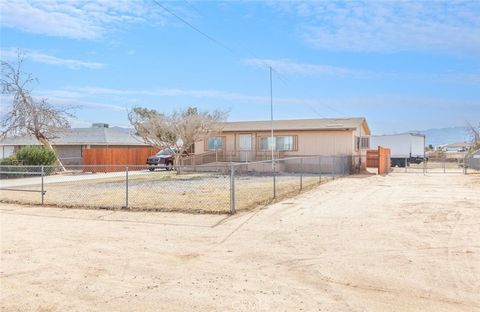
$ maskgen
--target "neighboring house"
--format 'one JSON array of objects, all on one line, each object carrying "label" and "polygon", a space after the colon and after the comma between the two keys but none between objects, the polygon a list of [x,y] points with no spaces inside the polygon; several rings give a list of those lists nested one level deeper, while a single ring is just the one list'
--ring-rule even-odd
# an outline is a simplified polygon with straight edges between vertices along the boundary
[{"label": "neighboring house", "polygon": [[457,143],[453,143],[441,146],[441,149],[445,152],[465,152],[469,150],[472,146],[472,144],[467,142],[459,142]]},{"label": "neighboring house", "polygon": [[[316,155],[331,156],[356,156],[355,164],[364,167],[366,160],[366,151],[369,147],[370,130],[365,118],[348,118],[340,119],[305,119],[277,120],[273,121],[275,153],[274,157],[279,158],[301,156],[312,156]],[[271,158],[272,141],[271,134],[272,125],[271,121],[243,121],[239,122],[224,122],[221,133],[207,137],[206,139],[195,144],[195,154],[200,154],[211,151],[220,151],[225,161],[249,161],[262,160]]]},{"label": "neighboring house", "polygon": [[[139,137],[125,129],[115,127],[111,128],[106,124],[94,124],[89,128],[74,128],[68,129],[58,134],[58,137],[50,140],[53,147],[56,151],[60,159],[64,165],[79,165],[83,164],[83,153],[85,149],[108,148],[137,148],[150,146]],[[11,137],[0,140],[0,156],[3,158],[10,156],[22,147],[27,146],[41,145],[39,141],[33,136],[25,136],[23,137]]]},{"label": "neighboring house", "polygon": [[474,152],[466,158],[466,167],[473,169],[480,170],[480,150],[478,150]]}]

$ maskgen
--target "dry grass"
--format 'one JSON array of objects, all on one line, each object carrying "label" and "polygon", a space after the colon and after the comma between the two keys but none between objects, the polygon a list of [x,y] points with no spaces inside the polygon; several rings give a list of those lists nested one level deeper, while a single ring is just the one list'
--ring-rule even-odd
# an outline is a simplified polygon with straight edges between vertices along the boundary
[{"label": "dry grass", "polygon": [[[180,175],[167,172],[156,172],[147,174],[129,177],[128,209],[136,211],[170,211],[194,213],[228,213],[230,209],[230,176],[213,173],[188,173]],[[117,177],[70,182],[50,183],[44,186],[46,193],[44,200],[44,205],[74,208],[109,209],[120,209],[125,208],[126,198],[126,186],[124,174]],[[245,210],[273,202],[273,186],[272,177],[262,176],[238,176],[235,181],[235,196],[236,210]],[[296,195],[300,192],[300,176],[277,176],[276,187],[276,201]],[[41,194],[32,192],[0,191],[0,202],[4,202],[37,205],[41,203]],[[318,176],[304,176],[302,190],[308,190],[320,184]],[[34,185],[15,188],[27,190],[40,190],[40,185]],[[323,178],[321,182],[326,182],[327,178]]]}]

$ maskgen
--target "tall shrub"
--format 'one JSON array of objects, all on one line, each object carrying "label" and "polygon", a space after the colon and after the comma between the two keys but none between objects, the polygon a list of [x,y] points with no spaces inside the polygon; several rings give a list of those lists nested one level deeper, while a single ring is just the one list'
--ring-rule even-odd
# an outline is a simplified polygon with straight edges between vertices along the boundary
[{"label": "tall shrub", "polygon": [[24,165],[35,166],[52,166],[55,162],[57,158],[55,153],[53,150],[46,148],[42,146],[32,146],[30,147],[26,147],[22,148],[18,151],[15,154],[16,159]]}]

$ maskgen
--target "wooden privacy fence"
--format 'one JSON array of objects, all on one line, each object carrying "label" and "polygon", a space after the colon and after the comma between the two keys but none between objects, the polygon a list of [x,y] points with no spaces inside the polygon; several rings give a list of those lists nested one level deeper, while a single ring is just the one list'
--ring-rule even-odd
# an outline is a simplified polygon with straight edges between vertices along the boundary
[{"label": "wooden privacy fence", "polygon": [[380,146],[379,145],[378,149],[372,150],[368,150],[367,153],[367,167],[374,168],[378,168],[378,174],[386,174],[391,171],[390,170],[390,156],[391,158],[390,149],[388,148],[384,148]]},{"label": "wooden privacy fence", "polygon": [[379,158],[378,149],[374,149],[376,150],[367,150],[367,167],[370,168],[378,168]]},{"label": "wooden privacy fence", "polygon": [[[85,149],[83,152],[83,164],[84,166],[83,171],[88,172],[102,172],[125,171],[125,165],[140,166],[145,166],[148,157],[157,153],[160,149],[153,147],[118,147],[114,148],[99,148]],[[131,168],[131,170],[135,170],[135,168]]]}]

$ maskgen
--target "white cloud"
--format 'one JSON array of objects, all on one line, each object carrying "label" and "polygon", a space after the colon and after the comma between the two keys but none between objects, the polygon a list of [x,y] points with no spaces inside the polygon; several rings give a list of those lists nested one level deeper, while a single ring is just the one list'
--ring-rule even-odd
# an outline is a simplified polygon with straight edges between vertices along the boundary
[{"label": "white cloud", "polygon": [[[122,106],[108,103],[105,103],[94,100],[85,99],[84,94],[76,92],[61,90],[39,90],[33,98],[36,100],[46,99],[48,103],[58,107],[71,108],[74,110],[81,109],[99,109],[119,113],[127,113],[127,108]],[[6,95],[0,94],[0,116],[4,115],[8,110],[13,100],[12,95]]]},{"label": "white cloud", "polygon": [[280,73],[282,74],[313,75],[339,75],[343,76],[347,75],[351,76],[360,74],[361,73],[347,68],[342,67],[338,67],[327,65],[314,64],[306,63],[301,63],[297,62],[287,59],[268,59],[250,58],[242,60],[245,64],[250,65],[261,67],[265,67],[270,66]]},{"label": "white cloud", "polygon": [[440,73],[390,72],[380,71],[376,72],[364,70],[351,69],[344,67],[338,67],[334,66],[305,63],[301,63],[286,59],[278,59],[280,60],[251,58],[242,60],[245,64],[263,68],[270,66],[281,74],[290,75],[298,75],[317,76],[332,75],[351,78],[396,79],[415,81],[437,81],[441,83],[471,85],[480,85],[480,74],[471,72],[454,72]]},{"label": "white cloud", "polygon": [[36,90],[34,98],[39,99],[45,99],[53,105],[63,107],[71,107],[75,109],[99,109],[106,110],[114,112],[126,112],[127,110],[126,106],[117,105],[110,103],[101,102],[96,99],[91,97],[89,93],[69,90],[57,89],[39,89],[41,90]]},{"label": "white cloud", "polygon": [[408,51],[438,51],[454,53],[467,53],[472,54],[480,52],[480,2],[476,1],[364,1],[338,2],[331,1],[309,2],[295,2],[272,2],[272,6],[287,14],[293,14],[301,18],[301,36],[313,47],[324,50],[359,51],[380,51],[385,52]]},{"label": "white cloud", "polygon": [[88,1],[84,0],[76,1],[43,0],[37,1],[15,0],[17,1],[2,1],[2,8],[1,12],[2,26],[16,28],[26,32],[38,34],[79,39],[94,39],[102,37],[107,32],[113,29],[119,28],[126,24],[143,23],[147,21],[151,24],[162,24],[164,20],[162,11],[150,3],[139,0],[135,1]]},{"label": "white cloud", "polygon": [[[362,107],[365,108],[380,108],[388,109],[393,106],[397,107],[450,109],[454,107],[468,111],[474,111],[480,109],[480,102],[471,100],[463,100],[459,101],[432,97],[414,96],[410,96],[391,94],[386,95],[340,98],[306,98],[284,97],[274,97],[274,105],[302,105],[326,108],[338,114],[339,112],[336,108],[343,110]],[[52,91],[55,92],[72,92],[78,96],[120,96],[124,102],[126,97],[150,96],[157,97],[174,97],[185,96],[195,98],[204,98],[208,99],[235,102],[254,105],[261,104],[270,105],[270,97],[266,96],[253,95],[217,90],[203,90],[169,89],[135,90],[91,87],[75,87],[65,91]]]},{"label": "white cloud", "polygon": [[[25,58],[34,61],[34,62],[66,67],[70,69],[79,69],[83,68],[96,69],[100,69],[105,68],[105,64],[97,62],[91,62],[72,59],[66,59],[43,53],[38,51],[32,50],[20,50],[25,53]],[[18,54],[17,49],[0,49],[0,55],[2,59],[16,59]]]},{"label": "white cloud", "polygon": [[267,97],[248,95],[217,90],[189,90],[173,88],[167,89],[136,90],[121,89],[94,87],[89,86],[85,87],[79,87],[69,88],[70,91],[79,92],[77,93],[92,96],[106,95],[107,96],[146,96],[171,97],[186,96],[196,98],[206,98],[233,101],[244,101],[257,103],[261,103],[263,102],[268,103],[269,99]]}]

